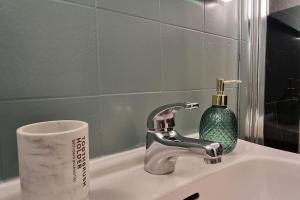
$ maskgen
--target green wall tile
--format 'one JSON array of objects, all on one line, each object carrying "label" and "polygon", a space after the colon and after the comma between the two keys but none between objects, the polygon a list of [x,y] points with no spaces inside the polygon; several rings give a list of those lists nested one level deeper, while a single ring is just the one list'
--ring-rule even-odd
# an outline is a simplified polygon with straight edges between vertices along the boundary
[{"label": "green wall tile", "polygon": [[0,32],[0,58],[1,62],[0,95],[0,99],[14,99],[38,97],[58,97],[88,95],[94,95],[99,93],[97,58],[96,25],[96,10],[85,7],[55,1],[27,0],[2,0],[0,4],[0,17],[1,21]]},{"label": "green wall tile", "polygon": [[233,0],[229,1],[206,1],[205,4],[205,30],[207,33],[211,33],[236,39],[238,39],[239,31],[239,0]]},{"label": "green wall tile", "polygon": [[104,93],[121,93],[136,92],[157,91],[161,90],[161,63],[160,40],[160,27],[159,23],[139,18],[111,12],[109,11],[100,10],[98,11],[100,43],[100,57],[101,79],[101,85]]},{"label": "green wall tile", "polygon": [[238,46],[239,44],[238,40],[223,37],[210,34],[205,34],[204,39],[204,67],[205,69],[201,75],[200,74],[201,78],[202,84],[207,86],[207,88],[211,88],[216,89],[216,78],[223,78],[229,80],[234,79],[238,79],[238,56],[239,50]]},{"label": "green wall tile", "polygon": [[163,84],[164,90],[188,90],[194,89],[207,88],[203,83],[202,78],[203,80],[204,73],[203,69],[205,69],[204,62],[204,34],[200,32],[177,27],[168,25],[162,25],[162,44],[163,66],[163,78],[164,82]]},{"label": "green wall tile", "polygon": [[192,29],[205,31],[204,30],[204,0],[194,0],[190,1],[176,0],[160,0],[160,6],[161,20],[164,22]]},{"label": "green wall tile", "polygon": [[103,102],[101,115],[102,121],[102,125],[101,123],[103,133],[102,135],[101,144],[102,152],[105,154],[109,154],[122,151],[123,150],[134,148],[136,146],[140,146],[145,143],[145,138],[147,129],[146,124],[147,117],[150,113],[153,110],[160,105],[160,96],[159,92],[154,94],[123,95],[119,95],[107,96],[103,97]]}]

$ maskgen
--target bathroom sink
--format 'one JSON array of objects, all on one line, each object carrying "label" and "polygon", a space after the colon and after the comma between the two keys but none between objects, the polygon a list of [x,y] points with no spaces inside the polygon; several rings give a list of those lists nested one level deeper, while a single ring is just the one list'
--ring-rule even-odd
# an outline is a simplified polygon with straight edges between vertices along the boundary
[{"label": "bathroom sink", "polygon": [[[202,158],[188,157],[183,157],[178,159],[175,172],[168,175],[152,175],[144,171],[143,164],[145,149],[141,148],[106,157],[95,159],[91,161],[91,192],[90,200],[185,200],[183,199],[194,200],[200,195],[200,200],[215,200],[219,199],[228,200],[300,200],[300,155],[273,149],[239,140],[236,149],[229,155],[224,156],[222,163],[214,165],[205,165]],[[0,184],[0,200],[21,200],[19,181],[20,180],[16,179]]]},{"label": "bathroom sink", "polygon": [[[117,199],[145,200],[149,199],[154,200],[183,200],[189,197],[189,200],[195,199],[199,195],[201,200],[215,200],[219,199],[228,200],[300,200],[300,192],[299,188],[300,182],[300,155],[273,149],[239,140],[238,145],[233,153],[224,157],[222,164],[212,165],[205,165],[201,159],[189,158],[179,158],[175,173],[164,176],[160,176],[148,174],[143,171],[143,165],[138,165],[128,168],[123,171],[109,175],[104,179],[99,179],[92,189],[91,200],[98,200],[98,197],[105,197],[112,200]],[[117,182],[118,188],[115,186]],[[142,160],[136,162],[142,162]]]},{"label": "bathroom sink", "polygon": [[[199,200],[215,200],[219,199],[226,200],[300,200],[300,194],[299,186],[300,182],[300,172],[299,174],[300,164],[282,160],[261,158],[249,158],[211,174],[194,180],[187,184],[157,199],[161,200],[184,199],[192,195],[196,196],[200,196]],[[190,198],[194,200],[198,198]]]}]

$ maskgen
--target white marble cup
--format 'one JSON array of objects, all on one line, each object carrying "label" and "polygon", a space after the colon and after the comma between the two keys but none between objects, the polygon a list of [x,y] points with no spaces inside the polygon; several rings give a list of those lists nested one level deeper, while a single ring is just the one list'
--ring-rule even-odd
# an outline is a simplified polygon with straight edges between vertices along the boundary
[{"label": "white marble cup", "polygon": [[80,121],[64,120],[62,121],[51,121],[32,124],[21,127],[17,131],[18,150],[19,160],[19,168],[23,200],[89,200],[89,156],[88,123]]}]

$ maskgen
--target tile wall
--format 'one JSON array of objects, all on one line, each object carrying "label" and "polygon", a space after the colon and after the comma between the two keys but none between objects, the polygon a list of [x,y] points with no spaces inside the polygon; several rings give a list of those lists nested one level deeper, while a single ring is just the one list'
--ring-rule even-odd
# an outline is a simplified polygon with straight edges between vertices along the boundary
[{"label": "tile wall", "polygon": [[[110,154],[142,146],[145,141],[147,115],[155,108],[163,104],[186,101],[196,101],[201,103],[201,110],[177,113],[178,130],[185,134],[197,131],[201,114],[211,103],[211,96],[214,92],[216,78],[238,79],[239,31],[239,0],[228,1],[178,0],[96,0],[1,0],[0,6],[0,149],[0,179],[8,179],[18,175],[18,162],[15,129],[23,125],[39,121],[63,119],[74,119],[87,121],[90,125],[90,136],[91,156],[96,157]],[[237,112],[237,88],[233,87],[227,90],[231,107]]]}]

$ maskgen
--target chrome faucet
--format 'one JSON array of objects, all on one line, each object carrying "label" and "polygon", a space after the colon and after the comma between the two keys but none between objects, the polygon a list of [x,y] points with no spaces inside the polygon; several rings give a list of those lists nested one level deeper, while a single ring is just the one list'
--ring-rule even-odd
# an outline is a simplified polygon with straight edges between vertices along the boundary
[{"label": "chrome faucet", "polygon": [[199,108],[199,103],[176,103],[174,104],[164,105],[152,111],[148,118],[147,123],[146,148],[144,164],[144,169],[149,173],[158,175],[169,174],[175,170],[176,161],[178,156],[191,155],[202,157],[207,164],[213,164],[221,162],[221,157],[223,153],[222,146],[218,143],[202,140],[189,138],[181,136],[174,128],[175,126],[175,113],[181,109],[192,109]]}]

